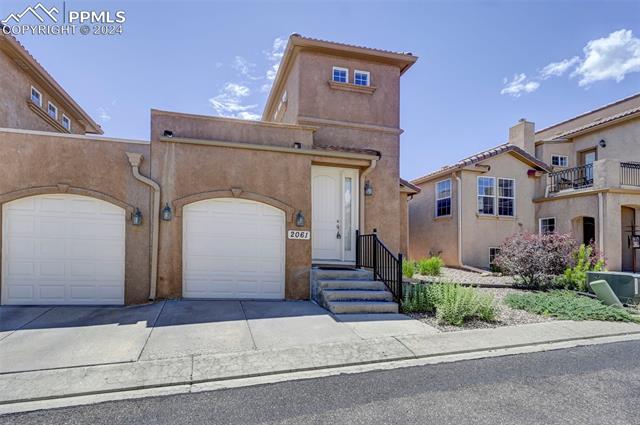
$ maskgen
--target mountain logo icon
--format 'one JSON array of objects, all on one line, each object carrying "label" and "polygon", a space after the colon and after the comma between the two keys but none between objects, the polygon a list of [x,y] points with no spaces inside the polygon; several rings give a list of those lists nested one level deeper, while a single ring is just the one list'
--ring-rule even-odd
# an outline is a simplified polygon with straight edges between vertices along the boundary
[{"label": "mountain logo icon", "polygon": [[38,5],[33,6],[29,6],[20,13],[12,13],[5,19],[1,21],[4,24],[9,24],[12,19],[15,23],[19,23],[25,16],[30,14],[34,16],[39,22],[44,23],[46,17],[47,17],[56,24],[58,21],[57,15],[59,11],[56,7],[52,7],[48,9],[41,3],[36,4]]}]

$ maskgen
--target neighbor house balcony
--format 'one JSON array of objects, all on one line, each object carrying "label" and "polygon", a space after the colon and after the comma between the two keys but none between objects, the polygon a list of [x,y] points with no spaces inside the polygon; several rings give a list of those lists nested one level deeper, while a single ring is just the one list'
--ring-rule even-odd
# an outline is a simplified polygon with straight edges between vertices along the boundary
[{"label": "neighbor house balcony", "polygon": [[547,183],[545,191],[545,196],[551,196],[578,191],[593,189],[599,190],[604,189],[621,188],[640,189],[640,162],[627,162],[614,159],[602,159],[593,163],[549,173],[547,176]]}]

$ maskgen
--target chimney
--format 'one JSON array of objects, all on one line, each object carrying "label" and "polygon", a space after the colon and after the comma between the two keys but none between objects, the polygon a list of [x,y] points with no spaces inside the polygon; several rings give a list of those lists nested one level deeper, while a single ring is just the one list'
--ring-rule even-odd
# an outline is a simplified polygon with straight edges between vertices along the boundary
[{"label": "chimney", "polygon": [[531,155],[535,155],[535,145],[534,141],[535,133],[535,124],[523,118],[518,121],[518,123],[509,129],[509,135],[508,142],[523,149],[525,151]]}]

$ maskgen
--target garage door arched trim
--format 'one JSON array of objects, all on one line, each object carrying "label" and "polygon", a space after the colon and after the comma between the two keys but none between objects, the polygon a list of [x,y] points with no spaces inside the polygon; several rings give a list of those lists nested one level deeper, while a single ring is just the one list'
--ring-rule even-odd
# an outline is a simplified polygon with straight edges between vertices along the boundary
[{"label": "garage door arched trim", "polygon": [[230,190],[218,190],[199,193],[190,195],[177,199],[172,202],[176,217],[181,217],[185,206],[204,200],[224,198],[235,199],[243,199],[269,205],[281,210],[285,213],[285,218],[287,223],[292,223],[295,212],[295,209],[291,206],[274,198],[264,195],[256,193],[243,191],[239,189],[232,189]]},{"label": "garage door arched trim", "polygon": [[126,225],[126,210],[117,205],[96,198],[66,193],[57,193],[22,197],[2,205],[2,304],[91,304],[120,305],[124,303]]},{"label": "garage door arched trim", "polygon": [[268,204],[241,198],[220,197],[197,201],[184,206],[182,225],[182,294],[184,298],[201,299],[284,299],[285,290],[286,232],[285,212],[280,209]]}]

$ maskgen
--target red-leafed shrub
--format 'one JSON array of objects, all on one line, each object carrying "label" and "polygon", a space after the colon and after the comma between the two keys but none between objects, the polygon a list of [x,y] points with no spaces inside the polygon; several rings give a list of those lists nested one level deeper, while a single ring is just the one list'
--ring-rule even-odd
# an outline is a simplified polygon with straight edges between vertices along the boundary
[{"label": "red-leafed shrub", "polygon": [[505,240],[501,247],[500,253],[495,260],[495,264],[506,273],[513,275],[518,279],[521,286],[532,289],[538,289],[550,285],[555,277],[562,274],[571,262],[576,245],[576,241],[568,234],[549,233],[545,234],[519,233]]}]

